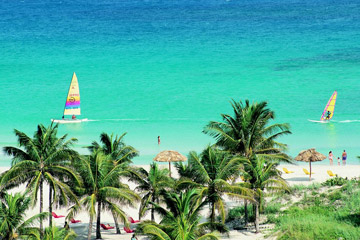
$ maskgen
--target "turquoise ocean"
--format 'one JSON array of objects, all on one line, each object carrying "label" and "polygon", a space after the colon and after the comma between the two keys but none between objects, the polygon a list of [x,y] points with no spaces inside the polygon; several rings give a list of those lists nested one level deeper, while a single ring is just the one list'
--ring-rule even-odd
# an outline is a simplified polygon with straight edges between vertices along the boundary
[{"label": "turquoise ocean", "polygon": [[[101,132],[120,134],[127,132],[125,142],[140,150],[140,156],[133,161],[137,164],[148,164],[160,150],[173,149],[185,154],[192,150],[200,151],[214,140],[201,132],[203,128],[210,120],[220,120],[220,113],[231,113],[230,100],[267,101],[276,114],[276,122],[290,123],[293,134],[279,139],[289,145],[288,153],[293,157],[301,150],[313,147],[325,154],[332,150],[337,158],[345,148],[348,153],[350,164],[360,164],[356,156],[360,155],[360,2],[356,0],[182,0],[163,1],[159,0],[70,0],[50,1],[44,0],[0,1],[0,103],[0,147],[17,144],[13,129],[18,129],[32,135],[39,123],[49,125],[51,118],[61,118],[72,73],[76,72],[79,81],[82,107],[82,118],[93,120],[79,124],[61,125],[59,132],[79,139],[75,149],[86,152],[83,147],[98,139]],[[323,110],[334,90],[338,90],[338,99],[332,124],[310,123],[308,119],[319,120]],[[9,158],[1,154],[0,166],[10,166]],[[161,136],[161,147],[157,143],[157,136]],[[327,159],[321,164],[329,164]]]}]

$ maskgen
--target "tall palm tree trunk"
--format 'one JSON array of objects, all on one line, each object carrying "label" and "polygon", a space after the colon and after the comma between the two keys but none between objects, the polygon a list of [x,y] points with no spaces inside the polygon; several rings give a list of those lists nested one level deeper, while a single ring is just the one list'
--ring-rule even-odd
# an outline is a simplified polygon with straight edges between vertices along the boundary
[{"label": "tall palm tree trunk", "polygon": [[94,216],[90,215],[89,225],[88,230],[88,238],[86,239],[91,240],[92,230],[93,217]]},{"label": "tall palm tree trunk", "polygon": [[259,199],[256,200],[258,200],[255,204],[255,227],[256,233],[257,233],[261,232],[259,230],[259,206],[260,202],[259,204]]},{"label": "tall palm tree trunk", "polygon": [[[154,213],[154,209],[152,206],[151,211],[151,220],[154,221],[155,221]],[[155,202],[155,196],[153,192],[152,197],[152,202]]]},{"label": "tall palm tree trunk", "polygon": [[101,214],[101,203],[102,202],[98,201],[97,219],[96,226],[96,239],[102,239],[101,236],[100,228]]},{"label": "tall palm tree trunk", "polygon": [[245,214],[244,218],[245,226],[247,225],[248,221],[248,209],[247,208],[248,204],[247,200],[244,200],[244,216]]},{"label": "tall palm tree trunk", "polygon": [[210,219],[211,223],[215,223],[215,203],[211,203],[211,208]]},{"label": "tall palm tree trunk", "polygon": [[[52,188],[49,184],[49,211],[50,215],[52,212]],[[52,224],[52,215],[51,215],[49,217],[49,225],[51,228]]]},{"label": "tall palm tree trunk", "polygon": [[112,214],[113,216],[116,229],[116,234],[121,234],[121,232],[118,222],[117,218],[114,212],[112,210]]},{"label": "tall palm tree trunk", "polygon": [[[40,182],[40,215],[43,211],[43,179],[41,179]],[[41,218],[40,220],[40,239],[42,239],[43,233],[43,222]]]}]

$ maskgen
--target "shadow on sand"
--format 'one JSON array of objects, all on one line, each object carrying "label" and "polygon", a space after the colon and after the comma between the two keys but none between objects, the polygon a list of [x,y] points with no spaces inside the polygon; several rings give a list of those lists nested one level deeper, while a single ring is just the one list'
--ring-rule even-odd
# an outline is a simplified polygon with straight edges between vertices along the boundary
[{"label": "shadow on sand", "polygon": [[[288,181],[301,182],[305,181],[309,181],[309,177],[295,177],[291,178],[287,178],[284,180]],[[311,180],[314,180],[314,178],[311,178]]]}]

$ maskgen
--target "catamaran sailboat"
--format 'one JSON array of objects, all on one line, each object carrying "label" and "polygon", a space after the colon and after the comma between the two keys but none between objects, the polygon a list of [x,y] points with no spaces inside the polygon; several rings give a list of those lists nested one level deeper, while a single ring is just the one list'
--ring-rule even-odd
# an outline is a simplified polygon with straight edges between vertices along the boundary
[{"label": "catamaran sailboat", "polygon": [[[87,121],[89,119],[80,119],[76,118],[77,115],[81,115],[80,108],[80,95],[78,81],[76,75],[74,71],[73,76],[70,85],[65,105],[64,112],[62,119],[51,119],[52,122],[61,123],[61,124],[68,123],[80,123],[84,121]],[[69,115],[73,116],[70,118],[66,118],[64,117]]]},{"label": "catamaran sailboat", "polygon": [[334,114],[335,106],[337,98],[337,91],[334,91],[334,92],[330,98],[324,110],[320,119],[320,121],[313,120],[309,120],[309,121],[316,122],[325,123],[330,122]]}]

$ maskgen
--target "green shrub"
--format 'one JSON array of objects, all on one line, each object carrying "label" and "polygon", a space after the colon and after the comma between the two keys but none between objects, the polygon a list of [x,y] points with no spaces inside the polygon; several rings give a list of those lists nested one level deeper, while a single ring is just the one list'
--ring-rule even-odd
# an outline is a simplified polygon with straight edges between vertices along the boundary
[{"label": "green shrub", "polygon": [[[232,220],[240,219],[244,218],[245,214],[245,207],[243,206],[239,206],[234,208],[233,208],[229,210],[228,215],[226,221],[227,222],[234,221]],[[254,217],[255,217],[253,213],[253,209],[251,204],[250,203],[247,207],[248,211],[248,215],[249,221],[253,221]]]},{"label": "green shrub", "polygon": [[313,214],[310,212],[306,211],[307,214],[303,214],[294,216],[292,215],[287,215],[280,218],[277,227],[278,232],[281,232],[277,239],[302,240],[308,240],[312,239],[323,240],[340,239],[338,238],[351,239],[360,239],[360,229],[352,225],[343,222],[337,221],[330,217],[317,214]]},{"label": "green shrub", "polygon": [[268,214],[270,215],[266,215],[267,219],[266,223],[278,223],[279,221],[277,217],[273,214]]},{"label": "green shrub", "polygon": [[264,214],[275,214],[280,212],[280,209],[282,205],[281,203],[273,203],[265,205],[264,210]]},{"label": "green shrub", "polygon": [[335,200],[340,200],[343,196],[339,190],[337,190],[333,192],[328,195],[328,199],[332,202],[337,201]]},{"label": "green shrub", "polygon": [[327,181],[321,184],[324,186],[342,186],[348,182],[349,180],[347,178],[337,177],[337,176],[333,178],[327,180]]}]

